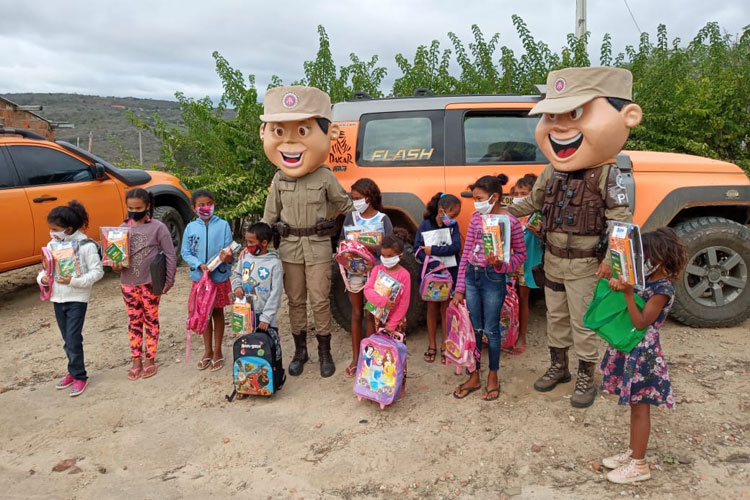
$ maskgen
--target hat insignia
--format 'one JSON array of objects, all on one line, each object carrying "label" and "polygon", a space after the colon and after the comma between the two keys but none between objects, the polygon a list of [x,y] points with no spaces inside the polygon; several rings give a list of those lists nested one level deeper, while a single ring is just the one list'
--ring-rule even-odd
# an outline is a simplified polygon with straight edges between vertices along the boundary
[{"label": "hat insignia", "polygon": [[556,93],[560,93],[564,91],[566,87],[566,82],[564,78],[559,78],[555,81],[554,86]]},{"label": "hat insignia", "polygon": [[290,92],[285,94],[282,98],[282,105],[288,109],[292,109],[297,106],[298,102],[298,98],[296,94]]}]

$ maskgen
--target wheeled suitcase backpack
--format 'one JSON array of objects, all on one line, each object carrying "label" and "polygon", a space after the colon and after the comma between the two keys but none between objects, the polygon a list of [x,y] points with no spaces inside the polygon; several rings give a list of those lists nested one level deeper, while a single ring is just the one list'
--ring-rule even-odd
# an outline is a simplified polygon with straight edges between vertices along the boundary
[{"label": "wheeled suitcase backpack", "polygon": [[360,351],[354,383],[354,392],[360,401],[364,398],[377,402],[382,409],[391,404],[400,397],[403,391],[407,350],[401,333],[395,332],[392,337],[382,328],[376,333],[363,339],[360,344]]}]

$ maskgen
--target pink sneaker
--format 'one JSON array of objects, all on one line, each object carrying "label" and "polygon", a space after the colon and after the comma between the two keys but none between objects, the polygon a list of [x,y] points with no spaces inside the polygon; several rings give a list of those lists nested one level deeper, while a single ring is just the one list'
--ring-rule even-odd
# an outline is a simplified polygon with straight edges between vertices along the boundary
[{"label": "pink sneaker", "polygon": [[72,386],[75,380],[70,374],[66,374],[64,378],[56,384],[56,389],[60,390]]},{"label": "pink sneaker", "polygon": [[88,384],[88,380],[79,380],[74,380],[70,394],[71,398],[77,396],[83,393]]}]

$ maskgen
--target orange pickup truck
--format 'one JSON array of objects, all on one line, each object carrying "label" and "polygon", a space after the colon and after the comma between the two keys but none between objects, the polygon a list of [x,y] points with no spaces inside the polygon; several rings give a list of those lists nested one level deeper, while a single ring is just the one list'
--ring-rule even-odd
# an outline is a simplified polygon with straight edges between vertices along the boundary
[{"label": "orange pickup truck", "polygon": [[[371,177],[381,188],[385,208],[394,225],[406,228],[413,236],[427,202],[438,191],[459,195],[481,175],[505,173],[513,184],[526,173],[540,173],[547,161],[535,143],[534,131],[538,117],[528,117],[528,112],[542,97],[538,95],[434,96],[420,89],[415,97],[375,99],[360,93],[351,101],[333,105],[333,120],[339,124],[344,134],[332,145],[328,163],[345,188],[361,177]],[[664,225],[673,227],[688,244],[689,265],[678,285],[672,316],[690,326],[727,326],[737,324],[750,316],[750,287],[748,281],[750,262],[750,181],[740,168],[730,163],[681,154],[635,151],[625,151],[616,158],[626,180],[635,221],[647,231]],[[332,303],[335,316],[342,325],[349,325],[350,305],[342,283],[336,282],[332,289]],[[459,225],[466,228],[473,209],[471,200],[464,200]],[[423,314],[418,297],[410,307],[409,322],[420,322]],[[417,271],[412,258],[406,262],[415,280]]]},{"label": "orange pickup truck", "polygon": [[53,142],[27,130],[0,128],[0,214],[0,232],[3,236],[0,246],[0,272],[40,262],[41,247],[49,242],[49,228],[46,221],[47,215],[53,207],[66,204],[73,199],[79,200],[85,206],[90,217],[90,225],[86,234],[99,241],[99,227],[120,225],[126,216],[125,193],[135,187],[148,188],[155,196],[154,216],[167,224],[179,257],[182,236],[185,225],[192,217],[189,190],[175,177],[166,173],[131,169],[119,169],[93,154],[63,141]]}]

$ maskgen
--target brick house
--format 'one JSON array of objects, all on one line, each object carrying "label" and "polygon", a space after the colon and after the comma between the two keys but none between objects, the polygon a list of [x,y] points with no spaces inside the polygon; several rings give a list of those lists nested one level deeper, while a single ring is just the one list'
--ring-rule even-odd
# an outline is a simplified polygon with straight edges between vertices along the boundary
[{"label": "brick house", "polygon": [[0,97],[0,127],[25,129],[36,133],[44,137],[49,140],[55,141],[55,132],[53,123],[32,111],[25,109],[29,107],[19,105],[1,96]]}]

